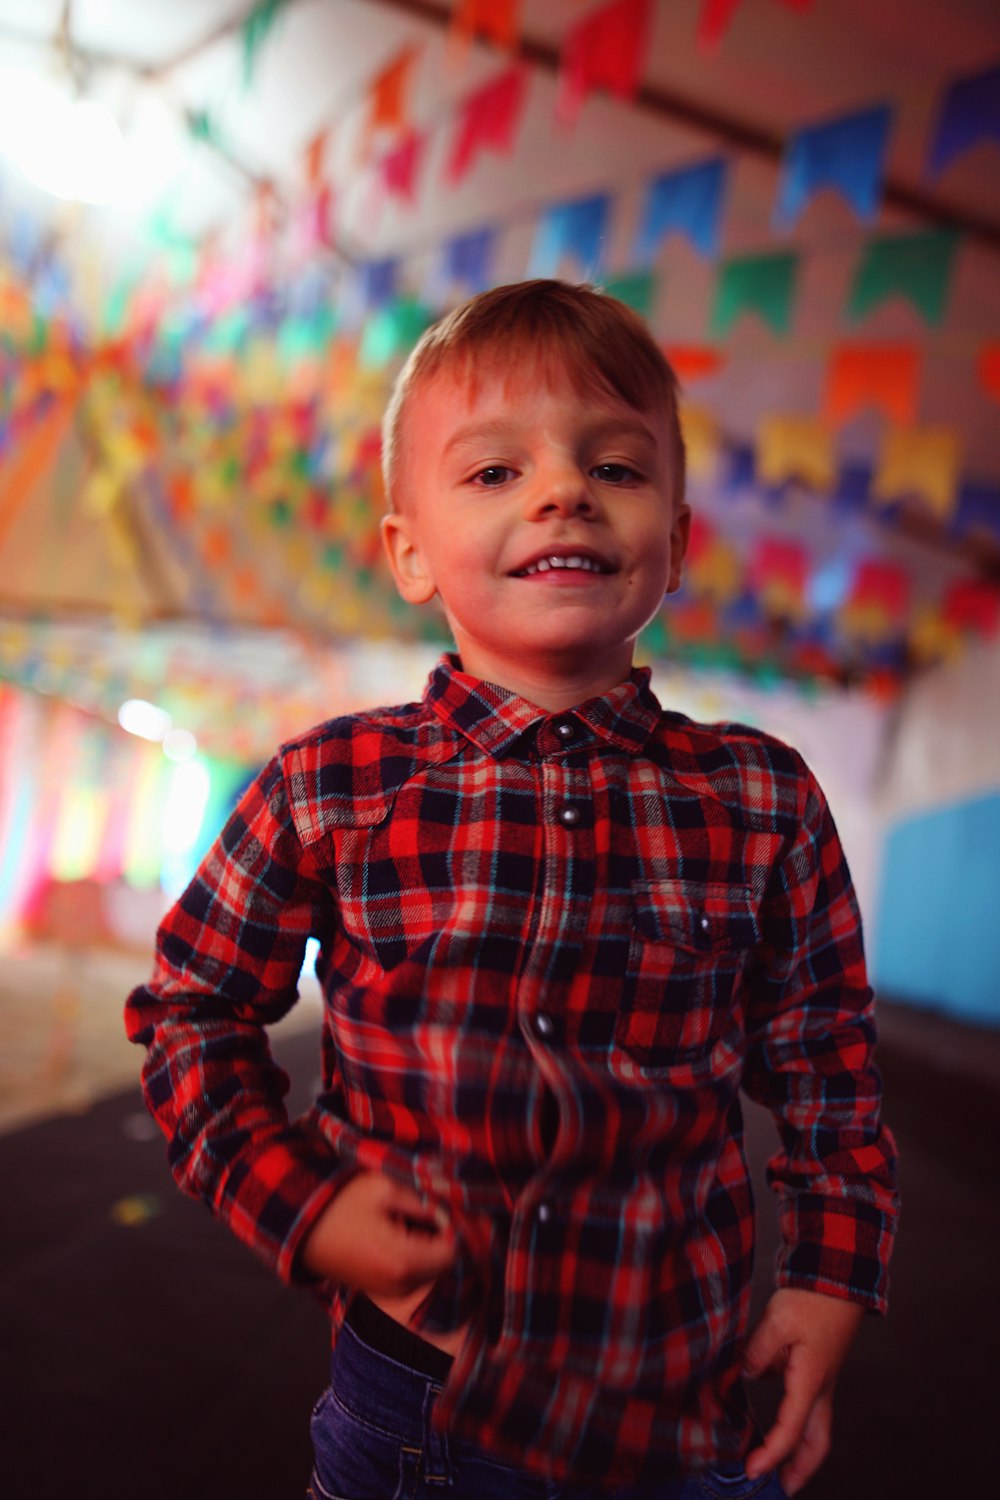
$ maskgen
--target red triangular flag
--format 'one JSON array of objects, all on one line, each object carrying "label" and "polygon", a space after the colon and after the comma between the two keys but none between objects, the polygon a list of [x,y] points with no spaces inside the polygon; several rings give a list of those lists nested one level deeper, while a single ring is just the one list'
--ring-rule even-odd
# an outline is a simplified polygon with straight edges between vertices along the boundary
[{"label": "red triangular flag", "polygon": [[412,129],[383,156],[381,163],[381,181],[388,195],[403,198],[411,202],[415,200],[415,180],[425,141],[424,134]]},{"label": "red triangular flag", "polygon": [[487,38],[500,47],[513,49],[517,41],[517,24],[521,0],[458,0],[451,23],[451,34],[454,39],[466,45],[478,36]]},{"label": "red triangular flag", "polygon": [[619,99],[630,100],[636,96],[649,41],[650,0],[613,0],[584,18],[568,32],[561,54],[559,89],[556,106],[556,117],[563,124],[574,124],[588,93],[603,87]]},{"label": "red triangular flag", "polygon": [[521,65],[513,65],[465,98],[458,106],[455,132],[446,169],[447,178],[455,184],[465,175],[482,149],[489,147],[498,152],[508,153],[512,150],[526,95],[527,73]]}]

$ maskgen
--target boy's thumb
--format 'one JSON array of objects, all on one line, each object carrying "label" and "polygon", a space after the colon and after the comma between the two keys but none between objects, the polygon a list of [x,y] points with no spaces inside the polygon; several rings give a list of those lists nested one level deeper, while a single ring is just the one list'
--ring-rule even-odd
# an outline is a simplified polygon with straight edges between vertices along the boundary
[{"label": "boy's thumb", "polygon": [[744,1351],[742,1366],[745,1376],[750,1379],[759,1378],[770,1366],[777,1348],[777,1342],[766,1320],[758,1325],[751,1336]]}]

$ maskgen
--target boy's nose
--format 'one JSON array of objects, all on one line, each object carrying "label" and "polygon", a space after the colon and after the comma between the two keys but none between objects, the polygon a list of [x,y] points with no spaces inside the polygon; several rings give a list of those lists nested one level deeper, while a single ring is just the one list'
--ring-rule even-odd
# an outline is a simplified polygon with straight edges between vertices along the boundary
[{"label": "boy's nose", "polygon": [[538,476],[539,482],[534,488],[531,504],[532,512],[540,517],[547,516],[589,515],[595,513],[596,505],[585,476],[580,471],[567,466],[559,470]]}]

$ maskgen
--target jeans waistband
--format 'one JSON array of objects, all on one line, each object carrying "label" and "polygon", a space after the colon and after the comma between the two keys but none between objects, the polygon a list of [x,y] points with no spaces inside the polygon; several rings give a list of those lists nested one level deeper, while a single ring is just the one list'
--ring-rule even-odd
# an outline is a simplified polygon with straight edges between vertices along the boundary
[{"label": "jeans waistband", "polygon": [[370,1424],[406,1444],[421,1446],[428,1443],[430,1411],[453,1363],[450,1357],[383,1313],[357,1292],[353,1297],[333,1348],[331,1382],[341,1402]]}]

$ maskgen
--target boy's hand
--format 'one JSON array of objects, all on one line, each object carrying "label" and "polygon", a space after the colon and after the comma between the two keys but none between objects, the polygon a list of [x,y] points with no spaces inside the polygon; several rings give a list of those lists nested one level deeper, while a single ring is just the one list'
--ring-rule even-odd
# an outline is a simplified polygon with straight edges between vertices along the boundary
[{"label": "boy's hand", "polygon": [[457,1245],[455,1232],[441,1209],[435,1209],[414,1192],[376,1171],[363,1171],[349,1181],[339,1192],[308,1234],[301,1251],[303,1264],[313,1274],[349,1285],[364,1292],[387,1297],[405,1296],[433,1283],[455,1260]]},{"label": "boy's hand", "polygon": [[743,1365],[750,1379],[769,1373],[783,1373],[784,1395],[774,1422],[761,1445],[749,1454],[745,1467],[750,1479],[782,1464],[779,1478],[788,1495],[794,1496],[825,1460],[830,1448],[833,1386],[865,1311],[856,1303],[803,1289],[783,1288],[773,1294],[748,1342]]}]

